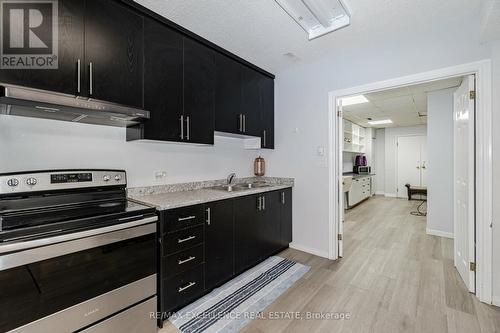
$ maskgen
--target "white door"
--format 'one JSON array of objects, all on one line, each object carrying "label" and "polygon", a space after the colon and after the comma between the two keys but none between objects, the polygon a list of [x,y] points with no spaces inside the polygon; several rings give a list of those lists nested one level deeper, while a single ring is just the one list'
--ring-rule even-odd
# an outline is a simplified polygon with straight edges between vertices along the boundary
[{"label": "white door", "polygon": [[470,154],[475,154],[474,143],[474,123],[475,103],[474,99],[470,98],[470,92],[475,90],[474,76],[472,75],[465,78],[460,87],[454,92],[454,264],[468,289],[473,293],[475,290],[475,277],[474,273],[470,268],[470,263],[475,262],[474,231],[475,224],[474,221],[474,174],[475,170],[474,163],[474,159],[469,158]]},{"label": "white door", "polygon": [[427,157],[427,137],[425,136],[421,136],[421,144],[420,148],[421,162],[421,167],[420,171],[421,179],[420,186],[427,186],[427,164],[428,166]]},{"label": "white door", "polygon": [[424,149],[426,140],[426,136],[407,136],[397,138],[397,176],[398,180],[397,189],[397,196],[403,198],[407,198],[407,189],[404,184],[409,184],[415,186],[422,186],[422,156],[426,156],[426,152],[422,153]]},{"label": "white door", "polygon": [[342,99],[337,99],[337,116],[338,114],[337,120],[339,123],[339,133],[336,134],[338,138],[340,155],[338,167],[338,171],[339,197],[338,207],[339,217],[338,221],[339,221],[336,232],[338,234],[333,236],[337,238],[337,257],[343,257],[343,233],[344,215],[344,211],[345,193],[343,189],[343,155],[344,133],[344,122],[342,116]]}]

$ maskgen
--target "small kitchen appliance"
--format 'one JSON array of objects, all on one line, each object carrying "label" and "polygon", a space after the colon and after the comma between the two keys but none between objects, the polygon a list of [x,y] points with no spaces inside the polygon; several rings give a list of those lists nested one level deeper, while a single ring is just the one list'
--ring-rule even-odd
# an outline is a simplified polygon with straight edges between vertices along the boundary
[{"label": "small kitchen appliance", "polygon": [[365,166],[367,165],[367,161],[366,156],[362,155],[357,155],[355,158],[355,166]]},{"label": "small kitchen appliance", "polygon": [[371,172],[371,168],[372,167],[368,166],[355,165],[353,168],[353,173],[358,174],[370,174]]}]

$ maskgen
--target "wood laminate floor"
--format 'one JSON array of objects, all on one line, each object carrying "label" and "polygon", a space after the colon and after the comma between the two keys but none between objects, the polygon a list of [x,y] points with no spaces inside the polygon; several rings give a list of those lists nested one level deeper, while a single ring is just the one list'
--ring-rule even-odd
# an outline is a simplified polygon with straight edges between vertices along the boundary
[{"label": "wood laminate floor", "polygon": [[[310,271],[263,311],[263,318],[253,320],[241,331],[246,333],[255,332],[419,332],[460,332],[473,333],[500,332],[500,308],[481,303],[467,291],[453,264],[453,240],[425,234],[426,218],[409,215],[419,202],[380,197],[374,197],[346,213],[344,228],[344,258],[332,261],[289,248],[280,255],[310,266]],[[348,313],[350,319],[339,320],[325,318],[307,319],[308,316],[335,316]],[[161,333],[177,332],[176,328],[166,321]]]}]

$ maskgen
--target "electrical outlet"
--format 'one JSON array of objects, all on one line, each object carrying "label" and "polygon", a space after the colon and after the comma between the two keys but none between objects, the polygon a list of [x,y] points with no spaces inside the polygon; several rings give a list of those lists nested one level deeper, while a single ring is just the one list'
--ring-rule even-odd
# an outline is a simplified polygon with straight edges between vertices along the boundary
[{"label": "electrical outlet", "polygon": [[155,176],[156,180],[160,180],[167,177],[167,172],[165,171],[157,171],[155,174]]}]

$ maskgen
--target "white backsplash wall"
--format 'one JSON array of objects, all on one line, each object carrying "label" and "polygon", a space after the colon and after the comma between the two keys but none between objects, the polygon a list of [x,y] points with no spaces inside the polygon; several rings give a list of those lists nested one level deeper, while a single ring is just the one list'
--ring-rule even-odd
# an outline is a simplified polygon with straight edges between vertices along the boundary
[{"label": "white backsplash wall", "polygon": [[354,160],[354,159],[357,154],[348,152],[343,152],[343,171],[344,173],[349,172],[353,172]]},{"label": "white backsplash wall", "polygon": [[[0,172],[9,172],[27,170],[74,168],[113,168],[126,170],[130,187],[225,178],[232,171],[243,177],[253,175],[253,159],[260,154],[265,158],[273,152],[264,150],[245,150],[241,139],[215,137],[215,146],[151,142],[126,142],[126,130],[122,128],[72,123],[68,122],[1,115],[0,120]],[[165,178],[156,179],[155,172],[164,171],[168,174]],[[266,175],[271,175],[273,168],[268,162]]]}]

